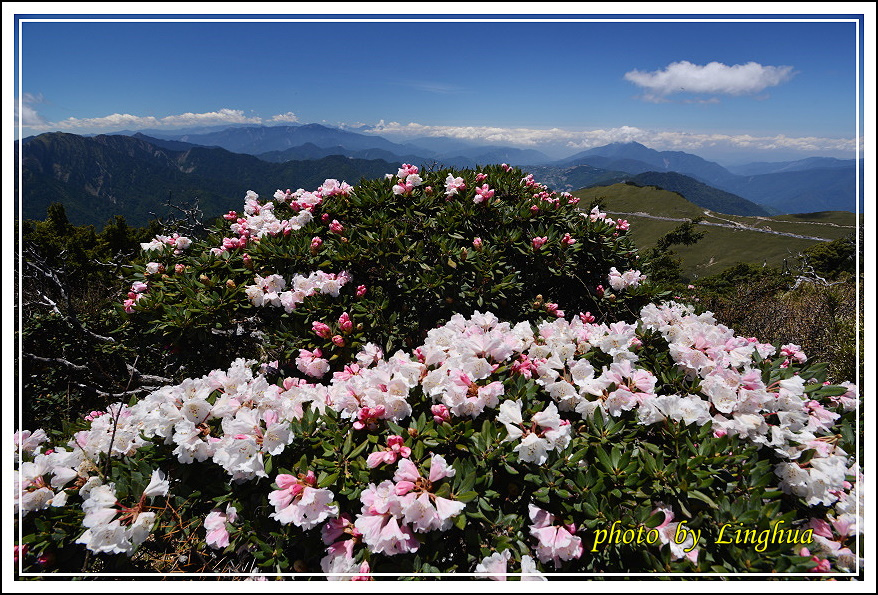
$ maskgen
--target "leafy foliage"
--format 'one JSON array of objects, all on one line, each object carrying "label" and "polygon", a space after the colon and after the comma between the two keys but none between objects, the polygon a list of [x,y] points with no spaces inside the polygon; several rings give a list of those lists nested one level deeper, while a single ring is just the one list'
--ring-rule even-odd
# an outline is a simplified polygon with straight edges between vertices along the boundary
[{"label": "leafy foliage", "polygon": [[[150,289],[139,298],[129,324],[139,333],[172,350],[189,374],[201,374],[237,357],[253,357],[290,362],[299,349],[318,348],[343,362],[367,342],[375,342],[388,352],[418,345],[428,331],[457,313],[466,315],[487,309],[508,320],[533,320],[554,317],[557,307],[563,312],[591,312],[605,320],[629,316],[650,298],[646,286],[617,294],[609,290],[607,278],[610,268],[631,269],[637,266],[638,252],[612,220],[584,217],[570,196],[557,197],[530,183],[520,170],[489,165],[483,172],[442,170],[426,173],[420,185],[407,194],[394,194],[395,179],[366,180],[349,192],[326,195],[311,211],[313,221],[294,231],[250,237],[245,247],[215,253],[225,237],[236,236],[230,229],[244,214],[231,216],[229,221],[183,253],[165,258],[162,275],[148,275],[143,265],[134,279],[149,283]],[[353,280],[335,297],[314,295],[288,312],[283,308],[253,308],[245,292],[257,276],[281,275],[290,284],[293,276],[317,270],[334,274],[347,273]],[[312,333],[313,322],[331,323],[347,312],[355,325],[341,347]],[[271,210],[281,221],[302,211],[280,201],[252,208]],[[463,179],[465,194],[446,196],[445,183],[449,177]],[[487,184],[494,190],[492,199],[474,203],[475,189]],[[255,331],[261,334],[258,342],[240,340]],[[536,249],[532,238],[545,238],[546,243]],[[331,231],[332,221],[341,226],[342,232]],[[208,353],[199,347],[210,343]],[[596,287],[607,287],[606,296]]]},{"label": "leafy foliage", "polygon": [[[571,195],[554,194],[510,166],[422,172],[405,164],[396,175],[351,187],[328,179],[317,192],[278,192],[273,203],[249,194],[242,214],[231,213],[204,238],[169,233],[144,242],[126,293],[93,329],[119,325],[101,348],[119,365],[142,357],[148,371],[178,377],[145,395],[103,392],[107,406],[48,430],[17,433],[16,506],[23,540],[15,551],[25,572],[90,571],[340,572],[361,580],[373,573],[524,572],[544,578],[554,572],[858,572],[863,520],[856,513],[862,475],[849,453],[856,452],[856,386],[830,383],[826,365],[813,362],[794,343],[777,347],[735,334],[710,316],[676,303],[651,304],[661,295],[639,274],[642,263],[623,222],[609,219],[598,207],[582,212]],[[56,207],[45,223],[28,228],[34,245],[69,240],[95,252],[46,266],[46,256],[31,263],[48,274],[128,248],[137,233],[117,218],[100,234],[74,228]],[[83,325],[75,301],[66,300],[49,327],[36,313],[26,324],[34,350],[40,336],[57,335],[63,358],[45,353],[52,374],[71,374],[95,362],[82,339],[97,332]],[[695,239],[691,225],[665,237],[660,249]],[[717,282],[728,288],[757,273],[742,268]],[[35,295],[57,306],[36,284]],[[53,288],[69,298],[66,283]]]}]

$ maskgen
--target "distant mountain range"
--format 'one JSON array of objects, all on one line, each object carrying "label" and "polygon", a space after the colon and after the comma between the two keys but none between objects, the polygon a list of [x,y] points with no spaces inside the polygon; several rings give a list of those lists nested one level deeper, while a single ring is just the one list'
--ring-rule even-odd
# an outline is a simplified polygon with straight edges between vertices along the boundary
[{"label": "distant mountain range", "polygon": [[166,148],[140,137],[105,135],[86,137],[64,133],[47,133],[28,139],[22,147],[23,182],[22,193],[22,217],[43,220],[49,203],[58,202],[65,204],[69,220],[76,225],[92,224],[100,228],[118,214],[123,215],[130,225],[142,225],[152,219],[152,213],[165,214],[164,203],[191,204],[197,197],[201,210],[210,217],[241,208],[247,190],[270,196],[278,189],[316,189],[326,178],[335,178],[354,184],[362,178],[377,178],[397,170],[399,165],[380,160],[352,159],[337,155],[314,160],[271,163],[249,155],[233,153],[224,149],[192,146],[183,150],[177,145]]},{"label": "distant mountain range", "polygon": [[726,214],[757,215],[855,209],[855,161],[824,158],[775,163],[757,162],[728,168],[681,151],[657,151],[636,143],[615,143],[581,152],[554,163],[540,151],[469,143],[445,137],[423,137],[402,145],[377,136],[314,124],[287,126],[242,126],[169,132],[155,131],[85,137],[66,133],[49,133],[23,139],[24,198],[23,215],[29,218],[44,218],[47,205],[57,200],[68,204],[68,215],[73,222],[102,225],[115,214],[124,214],[131,224],[144,223],[167,199],[189,201],[198,196],[203,211],[211,216],[238,207],[246,190],[272,194],[278,188],[316,188],[328,176],[354,183],[363,177],[378,177],[396,170],[401,162],[462,168],[501,162],[518,165],[555,190],[573,190],[622,182],[674,191],[701,207]]},{"label": "distant mountain range", "polygon": [[[551,164],[557,166],[588,165],[598,168],[637,174],[648,172],[676,172],[690,176],[701,182],[760,204],[777,213],[802,213],[835,210],[854,211],[857,203],[856,190],[856,160],[841,160],[829,158],[811,158],[792,162],[768,163],[753,163],[736,167],[737,174],[717,164],[687,153],[675,151],[657,151],[636,143],[615,143],[579,153],[567,159]],[[861,184],[860,204],[862,209],[863,196]]]},{"label": "distant mountain range", "polygon": [[240,127],[202,133],[191,132],[183,134],[158,133],[158,139],[181,141],[201,146],[220,147],[233,152],[249,154],[271,161],[279,162],[295,159],[312,159],[314,155],[325,153],[313,149],[334,150],[334,154],[367,159],[378,158],[402,162],[422,162],[435,161],[444,166],[462,168],[504,162],[516,165],[548,163],[552,159],[539,151],[497,146],[482,146],[439,139],[422,138],[421,142],[431,146],[424,146],[414,143],[395,143],[375,135],[358,133],[316,124],[305,125]]}]

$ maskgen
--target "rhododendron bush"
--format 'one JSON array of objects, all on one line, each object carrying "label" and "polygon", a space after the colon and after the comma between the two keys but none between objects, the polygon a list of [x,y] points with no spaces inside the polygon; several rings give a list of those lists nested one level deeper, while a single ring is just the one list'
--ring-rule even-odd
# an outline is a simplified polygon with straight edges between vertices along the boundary
[{"label": "rhododendron bush", "polygon": [[269,199],[249,192],[240,211],[228,213],[205,241],[167,235],[144,245],[144,261],[122,306],[130,314],[127,324],[141,333],[141,338],[163,350],[165,361],[193,377],[242,357],[309,369],[313,378],[328,370],[321,360],[345,362],[370,341],[388,352],[420,346],[428,330],[448,321],[453,314],[487,310],[506,320],[538,320],[586,311],[604,321],[636,316],[637,309],[649,301],[636,251],[629,238],[627,221],[614,219],[595,209],[584,217],[578,199],[567,193],[554,194],[515,167],[493,165],[478,171],[439,170],[428,173],[406,163],[394,174],[354,186],[328,179],[318,190],[278,191]]},{"label": "rhododendron bush", "polygon": [[309,573],[336,579],[367,580],[389,574],[462,573],[496,579],[547,580],[555,573],[648,572],[858,573],[862,499],[854,425],[859,398],[854,384],[829,384],[823,365],[811,362],[796,344],[773,346],[736,333],[687,305],[655,299],[625,233],[628,224],[549,192],[518,171],[501,165],[478,172],[421,172],[407,165],[388,178],[351,187],[329,179],[318,192],[279,192],[271,202],[249,195],[244,210],[204,242],[170,234],[143,245],[147,258],[122,307],[129,320],[178,350],[174,364],[191,371],[225,356],[229,361],[129,401],[88,413],[74,433],[19,431],[16,507],[24,539],[15,552],[26,570],[65,569]]}]

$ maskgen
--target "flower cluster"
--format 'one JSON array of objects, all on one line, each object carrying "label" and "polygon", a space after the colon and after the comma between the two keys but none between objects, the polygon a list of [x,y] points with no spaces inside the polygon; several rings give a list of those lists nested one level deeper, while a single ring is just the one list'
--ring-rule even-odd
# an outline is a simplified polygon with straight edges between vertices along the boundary
[{"label": "flower cluster", "polygon": [[192,242],[190,238],[175,233],[169,236],[157,235],[152,241],[145,243],[141,243],[141,249],[146,252],[154,252],[161,253],[167,250],[171,251],[175,254],[180,254],[191,246]]},{"label": "flower cluster", "polygon": [[292,289],[286,290],[287,282],[282,276],[274,274],[264,277],[256,275],[254,284],[245,287],[245,293],[252,304],[257,307],[264,307],[270,305],[276,307],[283,307],[287,312],[291,312],[308,297],[320,293],[338,297],[340,289],[350,280],[350,276],[345,272],[337,274],[328,273],[318,270],[306,276],[295,274],[290,285]]},{"label": "flower cluster", "polygon": [[84,499],[82,506],[85,516],[82,523],[87,529],[75,542],[85,545],[90,551],[97,552],[129,554],[148,537],[156,518],[156,512],[143,510],[146,498],[168,495],[169,484],[160,470],[155,470],[148,485],[144,490],[138,503],[130,508],[119,505],[113,484],[101,484],[94,482],[84,485],[80,493]]},{"label": "flower cluster", "polygon": [[556,568],[560,567],[561,561],[576,559],[582,556],[584,550],[581,539],[576,533],[576,527],[572,525],[555,525],[555,516],[536,506],[529,505],[529,517],[532,523],[530,527],[531,535],[537,539],[536,556],[543,562],[553,561]]},{"label": "flower cluster", "polygon": [[628,270],[621,273],[614,267],[611,267],[608,279],[610,285],[615,291],[620,291],[629,287],[635,287],[639,286],[641,282],[645,281],[646,277],[638,270]]},{"label": "flower cluster", "polygon": [[549,450],[563,451],[570,442],[570,421],[560,419],[555,403],[550,403],[545,410],[533,415],[529,426],[524,425],[521,411],[522,403],[518,401],[506,400],[500,406],[500,413],[496,419],[505,425],[507,431],[507,435],[504,441],[513,441],[521,438],[521,442],[513,450],[519,453],[519,461],[535,463],[541,465],[547,461]]},{"label": "flower cluster", "polygon": [[455,474],[455,470],[449,467],[442,455],[432,455],[428,477],[423,477],[414,463],[405,458],[400,460],[392,481],[386,480],[377,485],[372,484],[361,494],[362,512],[353,524],[361,534],[364,542],[374,552],[390,555],[418,551],[419,543],[412,532],[424,533],[435,530],[446,531],[451,527],[451,519],[461,513],[466,504],[439,496],[435,492],[438,482]]},{"label": "flower cluster", "polygon": [[466,189],[466,183],[462,177],[456,177],[449,173],[445,181],[445,197],[451,197],[459,194],[461,190]]},{"label": "flower cluster", "polygon": [[282,524],[292,523],[304,529],[311,529],[317,526],[328,518],[338,514],[338,506],[329,504],[333,501],[333,493],[326,489],[316,488],[316,477],[310,470],[307,474],[297,477],[287,474],[280,474],[276,477],[275,482],[279,489],[272,492],[268,495],[269,502],[275,507],[275,512],[268,515]]},{"label": "flower cluster", "polygon": [[[862,530],[855,508],[860,492],[847,478],[855,472],[847,455],[827,435],[835,418],[809,395],[815,388],[793,373],[767,386],[755,364],[774,350],[715,323],[709,314],[695,315],[691,309],[672,302],[643,308],[638,323],[596,323],[589,314],[542,323],[535,330],[528,322],[511,325],[489,314],[456,315],[444,326],[431,330],[413,355],[400,351],[385,360],[376,346],[366,347],[325,385],[287,377],[274,384],[252,370],[252,362],[236,361],[231,368],[160,389],[131,406],[113,405],[106,414],[92,417],[89,429],[78,432],[68,446],[41,453],[45,433],[18,434],[18,448],[34,455],[17,469],[17,506],[26,512],[67,505],[72,483],[80,492],[87,530],[78,541],[94,552],[131,552],[148,534],[155,518],[143,508],[144,497],[167,494],[167,482],[157,473],[134,508],[118,507],[112,484],[102,482],[94,464],[104,454],[129,457],[156,441],[166,444],[181,463],[212,460],[237,483],[267,476],[264,458],[280,456],[295,440],[290,423],[302,419],[306,409],[337,412],[339,422],[366,434],[412,416],[417,394],[423,396],[438,427],[497,408],[496,420],[507,432],[497,446],[509,443],[520,464],[542,467],[565,454],[574,435],[572,419],[617,418],[629,411],[641,425],[664,424],[668,420],[685,425],[712,423],[715,435],[730,434],[771,449],[786,461],[775,466],[779,486],[808,505],[832,507],[825,524],[812,521],[824,539],[821,550],[843,567],[850,560],[842,540]],[[390,556],[418,551],[422,543],[416,535],[448,530],[467,505],[450,492],[447,481],[457,473],[441,454],[431,454],[426,473],[401,434],[389,435],[385,446],[365,457],[363,467],[377,473],[396,462],[393,478],[370,483],[359,495],[361,510],[356,517],[346,517],[332,490],[318,487],[315,472],[279,473],[267,500],[274,508],[271,519],[306,530],[331,524],[350,537],[343,542],[330,540],[324,567],[366,575],[369,569],[354,559],[354,547],[361,543],[372,553]],[[581,528],[557,522],[553,512],[531,504],[529,510],[537,560],[557,566],[582,556]],[[640,365],[644,339],[651,332],[663,338],[672,361],[693,382],[689,393],[659,393],[657,377]],[[204,523],[211,547],[223,547],[237,510],[212,511]],[[521,377],[539,386],[545,399],[540,406],[505,397],[507,380]],[[669,507],[658,531],[667,538],[673,528]],[[483,567],[500,568],[506,557],[485,559]],[[663,539],[677,558],[679,544]],[[684,553],[695,562],[697,548]],[[597,368],[595,361],[610,361]]]},{"label": "flower cluster", "polygon": [[398,179],[397,183],[393,186],[392,190],[395,195],[410,195],[416,187],[420,186],[424,182],[419,174],[419,170],[416,166],[408,164],[403,164],[397,174]]}]

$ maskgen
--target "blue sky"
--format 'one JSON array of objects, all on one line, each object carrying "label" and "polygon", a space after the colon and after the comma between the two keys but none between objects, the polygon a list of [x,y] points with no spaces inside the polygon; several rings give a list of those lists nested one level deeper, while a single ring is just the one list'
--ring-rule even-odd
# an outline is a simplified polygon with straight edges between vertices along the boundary
[{"label": "blue sky", "polygon": [[682,150],[718,159],[748,156],[768,160],[814,155],[853,157],[856,144],[856,24],[852,22],[567,22],[335,22],[191,23],[23,22],[21,30],[22,86],[15,94],[23,100],[24,135],[57,130],[83,134],[142,128],[152,129],[228,123],[286,124],[315,122],[336,126],[368,125],[376,133],[395,140],[428,135],[452,136],[481,144],[492,142],[567,154],[619,140],[636,140],[659,150]]}]

